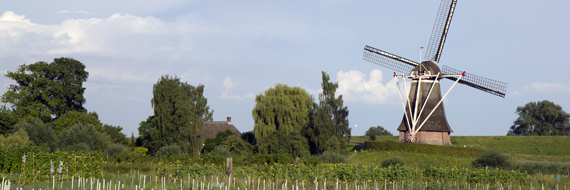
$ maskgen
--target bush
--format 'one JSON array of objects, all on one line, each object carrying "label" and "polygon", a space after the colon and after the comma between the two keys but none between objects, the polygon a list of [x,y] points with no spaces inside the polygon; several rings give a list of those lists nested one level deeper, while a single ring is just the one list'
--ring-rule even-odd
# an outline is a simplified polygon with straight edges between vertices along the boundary
[{"label": "bush", "polygon": [[167,156],[171,155],[180,154],[181,152],[181,150],[179,146],[177,145],[167,145],[169,146],[164,146],[160,148],[157,152],[157,155],[162,157],[163,156]]},{"label": "bush", "polygon": [[78,152],[85,151],[90,151],[91,149],[89,145],[85,143],[78,143],[76,144],[70,145],[65,148],[68,151],[74,151]]},{"label": "bush", "polygon": [[[108,144],[108,141],[103,134],[98,133],[93,125],[84,123],[77,123],[72,127],[67,130],[63,131],[59,136],[59,140],[58,144],[62,149],[67,150],[87,150],[85,151],[94,150],[105,150]],[[87,145],[88,149],[85,145]]]},{"label": "bush", "polygon": [[304,165],[311,166],[315,166],[322,163],[323,161],[321,157],[320,156],[306,155],[302,157],[302,160]]},{"label": "bush", "polygon": [[227,149],[223,147],[218,146],[216,147],[209,153],[213,154],[222,155],[226,157],[231,157],[230,151]]},{"label": "bush", "polygon": [[53,151],[55,150],[57,138],[53,129],[51,125],[43,123],[40,119],[34,118],[29,119],[19,123],[14,126],[15,131],[22,129],[24,129],[28,135],[30,140],[37,146],[47,146]]},{"label": "bush", "polygon": [[391,165],[393,166],[398,165],[398,164],[403,166],[405,164],[403,160],[401,158],[397,157],[393,157],[386,159],[382,161],[381,165],[383,166],[381,167],[387,167]]},{"label": "bush", "polygon": [[348,163],[348,159],[344,156],[334,152],[325,152],[319,156],[324,163],[329,163],[333,164],[342,163]]},{"label": "bush", "polygon": [[124,145],[120,144],[112,144],[107,148],[106,153],[108,155],[112,155],[110,156],[117,154],[126,153],[128,152]]},{"label": "bush", "polygon": [[382,141],[365,141],[365,146],[367,150],[377,150],[400,151],[411,151],[411,152],[436,154],[453,156],[470,157],[474,157],[482,155],[486,151],[476,149],[459,147],[455,147],[432,145],[423,144],[407,143],[392,142]]},{"label": "bush", "polygon": [[487,166],[494,167],[501,167],[501,168],[509,166],[510,164],[507,156],[498,151],[489,151],[484,153],[476,159],[473,163],[474,167],[483,167]]}]

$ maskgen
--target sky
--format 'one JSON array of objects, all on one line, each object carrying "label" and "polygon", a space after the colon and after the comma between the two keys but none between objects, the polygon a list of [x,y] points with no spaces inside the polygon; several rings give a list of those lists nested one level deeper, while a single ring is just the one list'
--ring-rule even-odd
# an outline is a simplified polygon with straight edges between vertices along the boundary
[{"label": "sky", "polygon": [[[253,130],[252,110],[255,104],[254,97],[277,84],[302,87],[318,101],[321,82],[321,71],[328,73],[333,81],[339,81],[337,93],[342,95],[349,112],[349,120],[353,136],[362,136],[370,126],[382,126],[394,134],[403,117],[403,109],[391,70],[363,60],[363,47],[367,45],[419,62],[420,56],[419,47],[427,46],[440,1],[436,0],[399,1],[363,0],[224,1],[152,0],[52,1],[32,0],[3,2],[0,8],[0,74],[16,70],[19,65],[43,61],[50,62],[59,57],[71,57],[83,63],[90,75],[84,85],[87,110],[98,114],[102,123],[122,126],[124,134],[137,136],[139,123],[152,114],[152,86],[164,75],[176,76],[194,86],[205,85],[205,96],[214,112],[214,121],[224,121],[230,116],[234,125],[242,132]],[[557,0],[547,1],[493,1],[489,0],[469,1],[459,0],[453,18],[439,64],[448,66],[481,76],[508,83],[506,98],[501,98],[464,85],[455,86],[444,101],[447,118],[453,131],[452,136],[490,136],[505,135],[517,117],[516,108],[532,101],[550,100],[570,112],[570,80],[566,75],[570,69],[567,56],[570,49],[568,1]],[[0,76],[0,93],[4,94],[14,81]],[[440,85],[444,94],[451,86],[453,81],[443,80]]]}]

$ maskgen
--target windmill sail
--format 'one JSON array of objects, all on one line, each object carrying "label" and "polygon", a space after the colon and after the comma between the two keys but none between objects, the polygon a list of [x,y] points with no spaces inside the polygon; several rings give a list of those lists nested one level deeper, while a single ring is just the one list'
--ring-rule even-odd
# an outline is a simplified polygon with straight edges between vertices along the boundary
[{"label": "windmill sail", "polygon": [[[494,80],[468,73],[465,73],[465,76],[460,79],[459,83],[478,89],[491,94],[499,96],[504,98],[506,93],[507,87],[507,83],[502,82]],[[442,73],[445,75],[459,75],[464,72],[447,66],[443,65],[441,68]],[[452,77],[446,77],[446,78],[454,81],[458,78]]]},{"label": "windmill sail", "polygon": [[448,31],[452,18],[457,0],[442,0],[436,18],[432,31],[432,32],[428,46],[425,56],[425,60],[431,60],[438,63],[441,56],[441,54],[446,38]]},{"label": "windmill sail", "polygon": [[420,64],[415,62],[401,57],[369,46],[365,46],[364,51],[363,59],[370,62],[403,73],[409,74],[413,68]]}]

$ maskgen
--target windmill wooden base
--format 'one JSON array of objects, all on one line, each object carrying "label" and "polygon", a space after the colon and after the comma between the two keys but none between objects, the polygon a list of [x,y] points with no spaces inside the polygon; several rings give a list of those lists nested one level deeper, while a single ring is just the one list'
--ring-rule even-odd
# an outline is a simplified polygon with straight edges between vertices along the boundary
[{"label": "windmill wooden base", "polygon": [[[416,138],[417,138],[415,143],[424,144],[436,145],[440,145],[451,146],[452,144],[450,140],[450,132],[432,131],[418,131],[420,132],[416,133]],[[399,134],[399,141],[401,142],[405,142],[405,131],[400,131]]]}]

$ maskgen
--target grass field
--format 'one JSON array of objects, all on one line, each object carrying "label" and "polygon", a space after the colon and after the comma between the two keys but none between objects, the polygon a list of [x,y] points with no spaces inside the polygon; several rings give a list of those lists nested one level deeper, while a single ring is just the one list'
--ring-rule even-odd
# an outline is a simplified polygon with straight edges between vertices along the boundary
[{"label": "grass field", "polygon": [[[451,136],[451,141],[453,146],[479,149],[484,150],[497,150],[506,154],[514,160],[530,160],[556,162],[570,162],[570,136]],[[351,142],[361,143],[371,139],[367,136],[351,136]],[[398,136],[377,136],[376,139],[380,141],[398,141]]]}]

